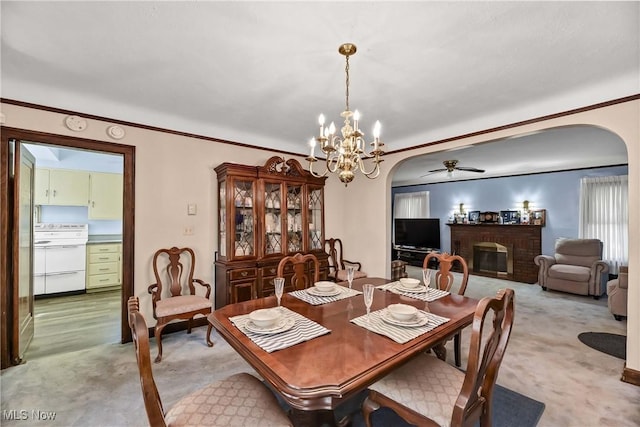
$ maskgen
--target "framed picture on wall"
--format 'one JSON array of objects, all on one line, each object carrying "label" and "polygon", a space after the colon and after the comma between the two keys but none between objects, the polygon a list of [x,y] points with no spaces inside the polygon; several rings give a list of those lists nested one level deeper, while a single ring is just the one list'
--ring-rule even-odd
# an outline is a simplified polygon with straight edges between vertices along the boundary
[{"label": "framed picture on wall", "polygon": [[546,210],[544,209],[540,209],[538,210],[534,210],[530,211],[530,223],[534,225],[536,225],[545,226],[546,220]]}]

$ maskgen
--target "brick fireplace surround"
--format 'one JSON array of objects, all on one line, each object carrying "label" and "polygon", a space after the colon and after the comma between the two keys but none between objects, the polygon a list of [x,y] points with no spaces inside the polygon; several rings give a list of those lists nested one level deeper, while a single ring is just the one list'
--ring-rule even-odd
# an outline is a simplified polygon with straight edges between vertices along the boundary
[{"label": "brick fireplace surround", "polygon": [[461,256],[470,264],[473,256],[473,247],[475,243],[486,242],[497,243],[513,249],[513,274],[503,274],[484,272],[469,272],[473,274],[494,277],[526,283],[537,283],[538,269],[534,262],[534,258],[541,253],[541,226],[533,225],[472,224],[448,224],[450,227],[452,252]]}]

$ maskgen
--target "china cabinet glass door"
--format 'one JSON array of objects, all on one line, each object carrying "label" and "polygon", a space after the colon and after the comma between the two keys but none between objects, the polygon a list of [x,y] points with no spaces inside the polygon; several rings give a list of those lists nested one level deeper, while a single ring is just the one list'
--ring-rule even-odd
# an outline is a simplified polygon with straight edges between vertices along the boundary
[{"label": "china cabinet glass door", "polygon": [[287,188],[287,217],[286,221],[287,229],[287,249],[289,253],[299,252],[303,251],[302,230],[302,208],[303,204],[302,197],[302,185],[289,185]]},{"label": "china cabinet glass door", "polygon": [[233,188],[233,197],[235,209],[234,226],[234,255],[238,257],[255,255],[255,239],[254,228],[255,224],[254,207],[254,181],[249,181],[235,180]]},{"label": "china cabinet glass door", "polygon": [[219,222],[218,224],[219,230],[218,247],[219,255],[223,257],[227,256],[227,216],[226,189],[226,182],[222,181],[219,184]]},{"label": "china cabinet glass door", "polygon": [[323,202],[323,192],[322,188],[309,187],[308,214],[308,228],[309,250],[319,250],[323,249]]},{"label": "china cabinet glass door", "polygon": [[280,182],[271,183],[266,181],[264,185],[265,189],[264,212],[265,212],[264,225],[264,254],[267,255],[283,253],[282,222],[282,187]]}]

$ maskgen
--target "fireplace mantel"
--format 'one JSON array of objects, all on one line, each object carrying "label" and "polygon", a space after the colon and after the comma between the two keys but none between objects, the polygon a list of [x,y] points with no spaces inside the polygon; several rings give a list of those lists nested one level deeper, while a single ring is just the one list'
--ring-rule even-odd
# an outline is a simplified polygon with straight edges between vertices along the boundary
[{"label": "fireplace mantel", "polygon": [[513,270],[510,274],[497,274],[469,271],[473,274],[499,278],[527,283],[537,283],[538,268],[534,262],[534,258],[541,253],[541,234],[542,226],[532,225],[478,224],[449,224],[451,234],[451,250],[465,259],[469,265],[472,259],[474,244],[485,242],[497,243],[513,249]]}]

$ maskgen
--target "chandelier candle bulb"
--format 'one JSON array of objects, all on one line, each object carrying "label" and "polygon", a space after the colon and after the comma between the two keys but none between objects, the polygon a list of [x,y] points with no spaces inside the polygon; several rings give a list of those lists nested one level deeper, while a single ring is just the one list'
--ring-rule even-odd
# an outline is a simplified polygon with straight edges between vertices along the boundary
[{"label": "chandelier candle bulb", "polygon": [[316,146],[315,140],[312,138],[311,137],[310,144],[310,157],[312,158],[316,157],[314,155],[315,144]]}]

